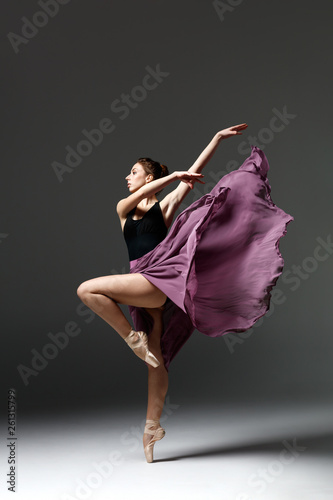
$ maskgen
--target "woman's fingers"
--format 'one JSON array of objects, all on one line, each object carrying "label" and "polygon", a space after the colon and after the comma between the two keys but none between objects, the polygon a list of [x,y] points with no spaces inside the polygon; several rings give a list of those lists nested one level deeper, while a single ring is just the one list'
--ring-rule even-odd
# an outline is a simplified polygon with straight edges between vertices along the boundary
[{"label": "woman's fingers", "polygon": [[191,180],[185,181],[191,188],[193,187],[193,183],[196,182],[200,182],[201,184],[205,184],[205,182],[200,180],[196,178]]},{"label": "woman's fingers", "polygon": [[238,130],[242,130],[248,127],[249,126],[245,123],[241,124],[239,124],[231,127],[231,130],[235,130],[234,129]]},{"label": "woman's fingers", "polygon": [[200,173],[192,172],[188,172],[184,171],[186,172],[181,172],[181,175],[178,177],[180,177],[184,180],[191,180],[193,178],[197,179],[199,177],[204,177],[204,175]]},{"label": "woman's fingers", "polygon": [[229,128],[230,133],[232,133],[234,135],[242,135],[242,133],[240,131],[245,129],[249,126],[245,123],[237,125],[236,125]]},{"label": "woman's fingers", "polygon": [[204,177],[204,175],[200,173],[194,172],[180,172],[178,176],[180,179],[181,180],[187,184],[192,190],[193,186],[194,181],[195,182],[199,182],[203,184],[205,184],[205,182],[198,178],[200,177]]},{"label": "woman's fingers", "polygon": [[235,135],[242,135],[241,130],[243,130],[247,128],[249,126],[245,123],[242,123],[225,129],[219,132],[220,137],[224,139],[231,137]]},{"label": "woman's fingers", "polygon": [[198,178],[199,177],[203,177],[204,175],[200,173],[190,173],[190,176],[194,178],[189,180],[191,181],[189,182],[197,181],[195,182],[199,182],[203,184],[206,183]]}]

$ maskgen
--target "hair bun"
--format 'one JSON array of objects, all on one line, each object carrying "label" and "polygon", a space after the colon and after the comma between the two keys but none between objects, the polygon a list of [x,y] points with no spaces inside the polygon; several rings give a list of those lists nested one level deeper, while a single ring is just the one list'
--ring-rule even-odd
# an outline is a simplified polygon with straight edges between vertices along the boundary
[{"label": "hair bun", "polygon": [[[169,175],[169,172],[167,166],[160,163],[160,162],[152,160],[151,158],[147,157],[142,157],[137,160],[137,162],[141,164],[144,170],[147,175],[150,174],[152,175],[154,180],[165,176]],[[157,195],[159,194],[163,191],[161,190],[155,193]]]},{"label": "hair bun", "polygon": [[168,169],[166,165],[160,164],[160,165],[162,172],[162,176],[165,176],[169,174],[169,173]]}]

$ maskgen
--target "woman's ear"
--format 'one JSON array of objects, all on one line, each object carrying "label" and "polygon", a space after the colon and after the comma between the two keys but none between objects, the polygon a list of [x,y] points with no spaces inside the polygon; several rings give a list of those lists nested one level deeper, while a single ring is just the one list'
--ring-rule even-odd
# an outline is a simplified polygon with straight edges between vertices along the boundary
[{"label": "woman's ear", "polygon": [[148,174],[146,178],[146,183],[148,182],[152,182],[150,181],[154,180],[154,178],[152,174]]}]

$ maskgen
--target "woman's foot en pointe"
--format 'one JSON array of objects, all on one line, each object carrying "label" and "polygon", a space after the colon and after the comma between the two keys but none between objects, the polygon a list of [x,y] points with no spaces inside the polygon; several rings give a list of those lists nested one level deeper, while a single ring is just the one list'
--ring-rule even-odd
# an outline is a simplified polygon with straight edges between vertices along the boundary
[{"label": "woman's foot en pointe", "polygon": [[162,439],[165,435],[165,429],[160,426],[159,419],[147,419],[144,432],[146,434],[152,435],[151,439],[144,448],[145,457],[147,462],[149,463],[153,462],[153,449],[155,442]]},{"label": "woman's foot en pointe", "polygon": [[156,368],[161,364],[156,357],[149,351],[148,346],[148,337],[146,333],[142,331],[137,332],[132,329],[128,336],[124,339],[125,341],[137,356],[143,360],[147,363]]}]

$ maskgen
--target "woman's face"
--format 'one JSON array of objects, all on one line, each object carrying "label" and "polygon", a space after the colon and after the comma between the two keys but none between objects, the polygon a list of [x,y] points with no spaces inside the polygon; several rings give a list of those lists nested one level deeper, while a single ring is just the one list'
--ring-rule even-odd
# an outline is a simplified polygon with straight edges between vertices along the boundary
[{"label": "woman's face", "polygon": [[152,177],[151,174],[147,174],[144,169],[140,163],[136,163],[132,168],[130,173],[125,179],[127,182],[128,188],[131,193],[135,192],[149,180],[149,177]]}]

